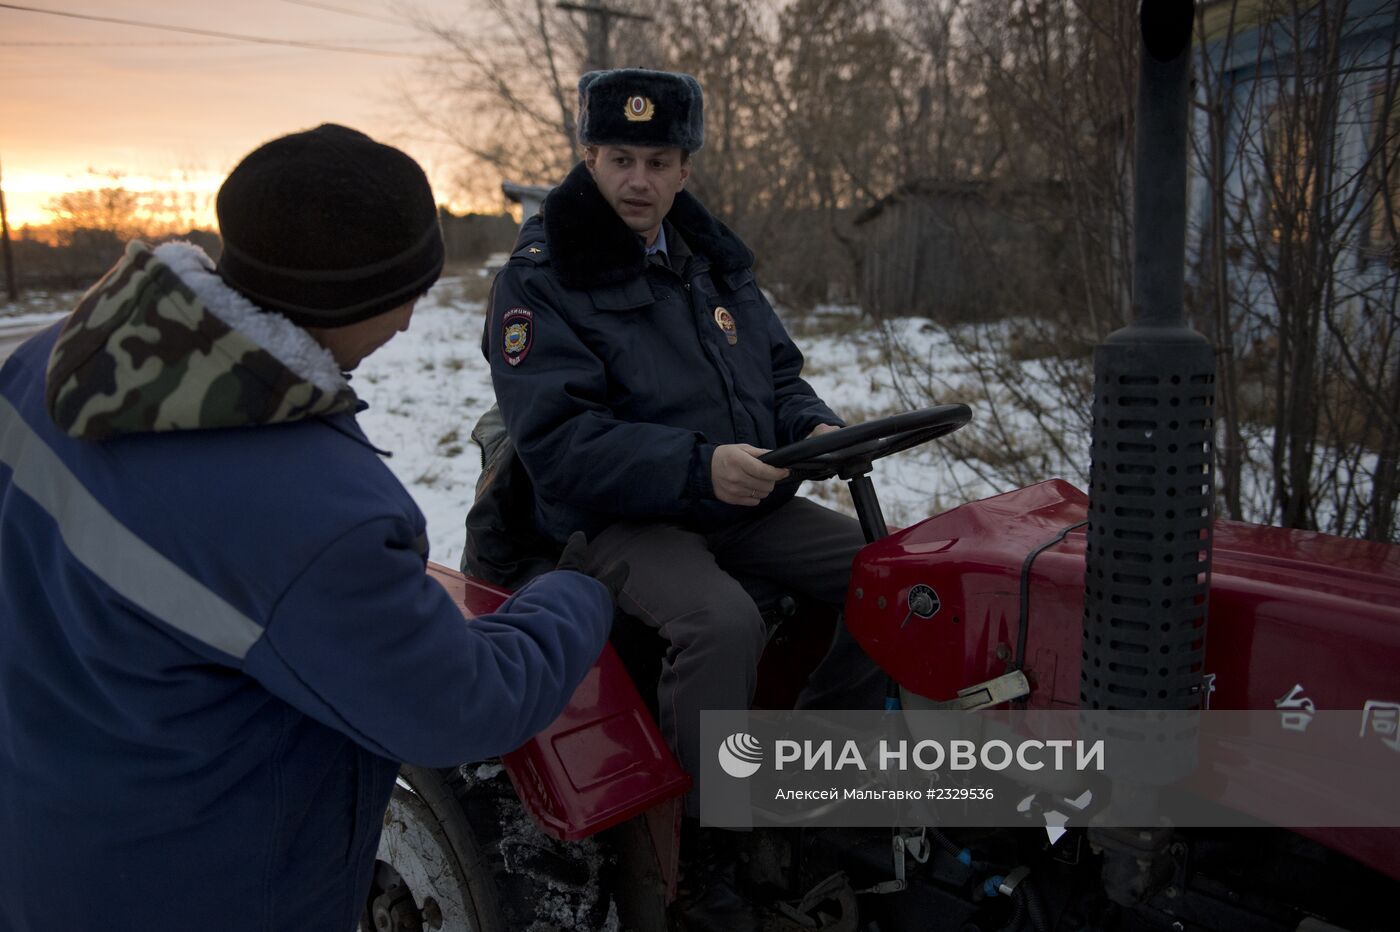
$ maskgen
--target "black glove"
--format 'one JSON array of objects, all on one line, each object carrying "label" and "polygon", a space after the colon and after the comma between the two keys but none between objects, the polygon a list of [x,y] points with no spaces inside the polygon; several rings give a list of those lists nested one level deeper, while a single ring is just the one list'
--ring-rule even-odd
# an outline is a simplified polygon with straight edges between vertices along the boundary
[{"label": "black glove", "polygon": [[583,532],[577,531],[570,535],[556,566],[556,570],[570,570],[592,576],[607,587],[614,605],[618,605],[618,599],[629,575],[630,567],[626,561],[618,561],[607,567],[600,570],[592,570],[588,568],[589,562],[587,541]]}]

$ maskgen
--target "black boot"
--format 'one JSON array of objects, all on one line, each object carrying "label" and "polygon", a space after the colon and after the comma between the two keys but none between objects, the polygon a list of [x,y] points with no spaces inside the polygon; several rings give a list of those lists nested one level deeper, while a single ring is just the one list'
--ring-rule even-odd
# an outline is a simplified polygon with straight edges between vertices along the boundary
[{"label": "black boot", "polygon": [[758,908],[738,889],[738,858],[747,834],[711,828],[700,828],[689,822],[683,835],[679,893],[674,909],[684,932],[758,932],[760,925]]}]

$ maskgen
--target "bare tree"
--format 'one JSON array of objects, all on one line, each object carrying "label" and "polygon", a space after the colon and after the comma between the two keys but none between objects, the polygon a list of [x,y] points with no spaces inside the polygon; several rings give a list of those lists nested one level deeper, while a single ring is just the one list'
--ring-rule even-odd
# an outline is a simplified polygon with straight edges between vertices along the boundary
[{"label": "bare tree", "polygon": [[[551,184],[562,179],[576,159],[575,128],[578,80],[588,58],[586,15],[560,8],[553,0],[471,0],[461,20],[440,20],[419,14],[415,23],[439,48],[427,58],[426,70],[403,96],[405,107],[427,134],[448,144],[462,156],[456,184],[462,194],[477,200],[498,198],[500,180]],[[629,20],[626,28],[611,29],[611,54],[613,62],[646,65],[650,58],[646,22]],[[610,7],[626,11],[642,5],[634,0],[610,0]]]},{"label": "bare tree", "polygon": [[[1362,16],[1344,2],[1315,4],[1278,0],[1253,11],[1247,58],[1240,56],[1236,3],[1216,4],[1216,30],[1201,55],[1197,171],[1205,191],[1196,274],[1197,305],[1221,348],[1221,482],[1225,507],[1230,515],[1383,540],[1395,537],[1396,461],[1400,411],[1395,363],[1400,327],[1390,199],[1395,188],[1396,39],[1400,12],[1384,10],[1385,22]],[[1381,26],[1390,41],[1363,42]]]},{"label": "bare tree", "polygon": [[141,196],[123,186],[121,176],[113,174],[111,185],[97,189],[85,189],[68,192],[50,199],[46,207],[52,218],[48,226],[52,236],[60,246],[72,247],[86,234],[101,234],[116,241],[125,241],[142,233],[144,228],[140,218]]},{"label": "bare tree", "polygon": [[[957,38],[958,91],[977,105],[960,123],[959,148],[980,153],[980,163],[962,163],[964,173],[991,181],[981,202],[1030,232],[1027,241],[1043,244],[1041,250],[1012,253],[995,240],[1006,233],[971,215],[957,227],[968,250],[996,258],[976,282],[985,302],[981,320],[947,328],[957,371],[937,372],[925,361],[911,358],[892,324],[887,350],[891,377],[906,405],[959,400],[971,402],[978,414],[971,427],[942,441],[946,452],[993,489],[1024,485],[1057,475],[1083,481],[1087,460],[1092,347],[1105,335],[1125,323],[1131,302],[1131,107],[1136,69],[1136,22],[1124,4],[1083,0],[1077,3],[1017,2],[1009,7],[969,4],[947,33]],[[1049,262],[1062,266],[1049,274],[1032,264]]]},{"label": "bare tree", "polygon": [[657,8],[655,59],[660,66],[692,74],[700,81],[705,93],[706,144],[695,159],[690,189],[730,224],[765,241],[774,231],[769,224],[793,205],[793,189],[788,171],[792,163],[782,138],[784,117],[776,52],[775,15],[769,7],[740,0],[668,0]]}]

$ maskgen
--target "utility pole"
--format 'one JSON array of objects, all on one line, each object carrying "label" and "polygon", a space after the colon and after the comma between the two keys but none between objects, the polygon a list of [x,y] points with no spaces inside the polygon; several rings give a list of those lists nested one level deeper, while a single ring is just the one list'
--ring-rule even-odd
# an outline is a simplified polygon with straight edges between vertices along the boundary
[{"label": "utility pole", "polygon": [[10,301],[17,300],[18,296],[17,282],[15,277],[9,226],[5,206],[2,177],[4,176],[0,170],[0,239],[3,243],[3,253],[8,293]]},{"label": "utility pole", "polygon": [[610,69],[610,38],[613,19],[625,19],[641,21],[651,21],[653,17],[605,7],[599,2],[584,4],[561,1],[556,4],[559,9],[586,14],[588,18],[587,44],[588,50],[584,72]]}]

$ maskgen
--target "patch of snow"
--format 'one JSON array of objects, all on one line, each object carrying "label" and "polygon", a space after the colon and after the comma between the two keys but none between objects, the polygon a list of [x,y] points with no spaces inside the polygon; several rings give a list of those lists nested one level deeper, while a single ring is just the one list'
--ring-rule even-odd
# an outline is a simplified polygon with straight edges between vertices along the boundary
[{"label": "patch of snow", "polygon": [[44,327],[68,316],[69,311],[51,312],[39,311],[8,314],[0,314],[0,330],[18,330],[31,327]]},{"label": "patch of snow", "polygon": [[479,451],[469,438],[476,420],[495,402],[488,366],[479,349],[485,312],[481,302],[462,299],[461,279],[445,278],[418,304],[408,329],[362,363],[350,384],[370,408],[359,416],[360,423],[372,443],[393,453],[387,464],[410,492],[427,518],[431,560],[456,569],[465,544],[465,516],[473,500],[481,464]]},{"label": "patch of snow", "polygon": [[621,932],[621,921],[618,913],[616,899],[610,897],[608,911],[603,924],[599,932]]},{"label": "patch of snow", "polygon": [[[596,838],[587,838],[570,843],[560,842],[546,836],[518,804],[504,806],[500,812],[501,837],[499,847],[506,871],[512,873],[530,875],[546,889],[533,906],[534,919],[527,927],[525,932],[552,932],[556,930],[593,930],[597,924],[591,919],[600,897],[600,881],[604,868],[604,853]],[[587,874],[580,883],[559,875],[561,871],[568,874]]]},{"label": "patch of snow", "polygon": [[7,292],[0,290],[0,320],[6,324],[26,319],[33,323],[43,323],[62,318],[75,307],[86,292],[82,289],[54,289],[21,289],[17,300],[9,301]]}]

